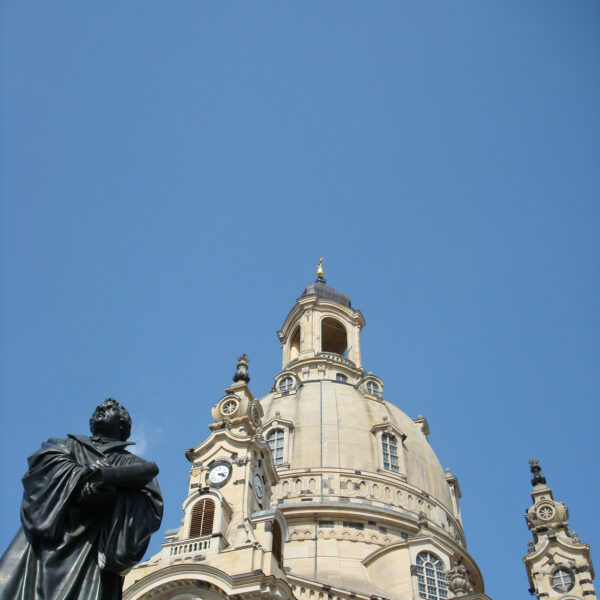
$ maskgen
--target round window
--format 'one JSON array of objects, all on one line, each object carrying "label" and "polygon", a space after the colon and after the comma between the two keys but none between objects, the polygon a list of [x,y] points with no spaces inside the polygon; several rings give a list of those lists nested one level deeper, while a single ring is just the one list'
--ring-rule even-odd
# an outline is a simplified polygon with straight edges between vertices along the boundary
[{"label": "round window", "polygon": [[537,509],[537,514],[539,518],[546,521],[551,519],[554,515],[554,509],[552,506],[548,505],[543,505]]},{"label": "round window", "polygon": [[229,399],[224,401],[220,408],[222,414],[226,416],[230,416],[235,413],[238,407],[238,402],[234,399]]},{"label": "round window", "polygon": [[278,384],[279,391],[283,391],[282,392],[291,390],[293,386],[293,379],[290,377],[283,377],[279,382],[279,386]]},{"label": "round window", "polygon": [[560,592],[566,592],[570,591],[573,587],[574,583],[574,579],[573,574],[569,569],[563,568],[559,568],[553,573],[551,581],[552,588]]}]

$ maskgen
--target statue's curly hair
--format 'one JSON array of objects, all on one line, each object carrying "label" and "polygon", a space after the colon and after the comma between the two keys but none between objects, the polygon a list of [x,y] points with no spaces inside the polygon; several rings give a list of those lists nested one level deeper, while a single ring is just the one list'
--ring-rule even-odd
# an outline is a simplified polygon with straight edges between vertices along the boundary
[{"label": "statue's curly hair", "polygon": [[[115,399],[108,397],[102,404],[109,404],[114,406],[118,409],[119,413],[120,421],[120,440],[125,441],[129,438],[131,431],[132,420],[130,415],[126,408]],[[90,421],[90,428],[93,432],[92,428],[93,426],[93,415]]]}]

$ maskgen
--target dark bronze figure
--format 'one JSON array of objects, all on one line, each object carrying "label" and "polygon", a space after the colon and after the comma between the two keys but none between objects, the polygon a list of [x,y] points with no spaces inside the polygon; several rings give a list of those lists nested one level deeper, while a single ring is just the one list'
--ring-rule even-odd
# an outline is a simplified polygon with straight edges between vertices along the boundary
[{"label": "dark bronze figure", "polygon": [[90,421],[91,436],[71,435],[64,439],[50,439],[28,459],[29,469],[23,478],[24,494],[21,509],[22,526],[0,561],[0,600],[119,600],[122,595],[123,572],[141,560],[147,548],[150,537],[160,526],[163,509],[162,497],[155,477],[159,470],[155,463],[146,461],[126,450],[131,427],[131,419],[126,409],[110,397],[96,409]]}]

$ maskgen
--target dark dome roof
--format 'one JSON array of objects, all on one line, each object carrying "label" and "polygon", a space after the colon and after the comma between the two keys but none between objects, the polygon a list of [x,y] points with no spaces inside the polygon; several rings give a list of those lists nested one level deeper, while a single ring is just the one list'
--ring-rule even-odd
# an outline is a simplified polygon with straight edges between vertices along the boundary
[{"label": "dark dome roof", "polygon": [[325,280],[317,280],[316,282],[308,285],[302,293],[301,297],[312,295],[316,295],[320,297],[327,298],[335,301],[346,306],[351,307],[351,302],[348,296],[326,285]]}]

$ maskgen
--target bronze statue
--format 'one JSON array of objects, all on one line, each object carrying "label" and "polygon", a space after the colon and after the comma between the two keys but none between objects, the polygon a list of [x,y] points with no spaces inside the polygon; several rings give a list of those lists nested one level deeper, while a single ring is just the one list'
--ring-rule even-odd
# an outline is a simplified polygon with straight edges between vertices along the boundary
[{"label": "bronze statue", "polygon": [[91,436],[71,435],[64,439],[51,438],[27,460],[29,468],[23,479],[24,492],[21,510],[22,526],[0,561],[0,600],[120,600],[123,580],[122,573],[142,559],[152,534],[160,527],[163,509],[162,497],[156,478],[158,469],[155,463],[146,461],[126,450],[131,428],[131,419],[127,409],[110,397],[96,409],[90,421]]}]

